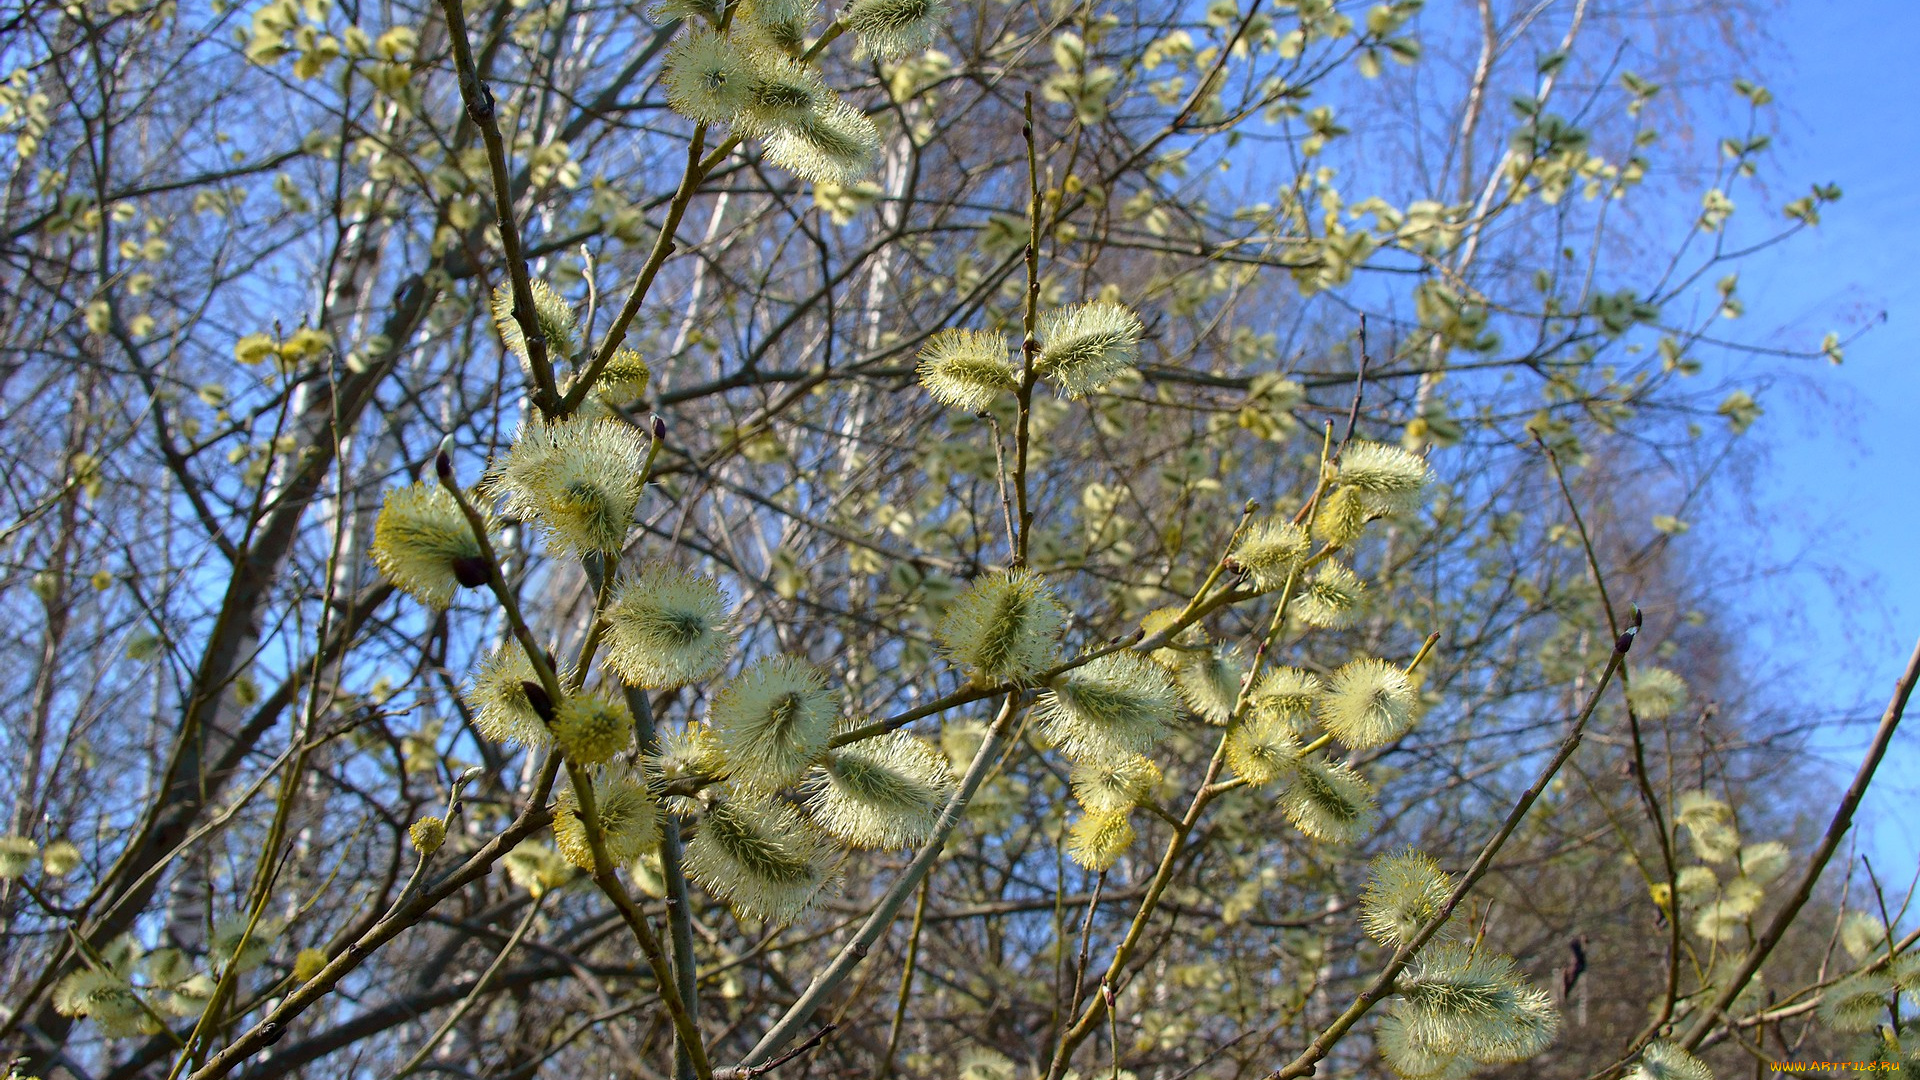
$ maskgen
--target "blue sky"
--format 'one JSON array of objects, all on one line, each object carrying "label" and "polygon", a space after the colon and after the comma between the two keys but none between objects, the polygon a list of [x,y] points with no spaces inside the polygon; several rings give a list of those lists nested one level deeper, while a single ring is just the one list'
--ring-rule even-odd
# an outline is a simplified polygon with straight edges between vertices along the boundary
[{"label": "blue sky", "polygon": [[[1750,597],[1757,611],[1800,612],[1809,632],[1773,635],[1763,646],[1789,666],[1799,698],[1846,706],[1853,719],[1876,718],[1920,631],[1920,491],[1912,482],[1920,456],[1920,274],[1912,266],[1920,245],[1920,71],[1910,51],[1920,36],[1920,6],[1905,0],[1792,0],[1771,27],[1785,62],[1767,73],[1781,107],[1776,174],[1795,194],[1809,182],[1838,182],[1845,194],[1816,231],[1756,258],[1741,274],[1756,339],[1813,344],[1824,330],[1872,325],[1836,369],[1817,363],[1800,366],[1804,381],[1775,384],[1767,422],[1756,430],[1769,451],[1754,491],[1763,513],[1777,523],[1776,550],[1811,544],[1813,561],[1845,569],[1839,594],[1811,570],[1762,585]],[[1896,877],[1904,889],[1920,854],[1920,712],[1916,710],[1882,770],[1861,817],[1861,843],[1885,878]],[[1872,724],[1855,723],[1824,729],[1815,742],[1838,786],[1852,774]],[[1728,538],[1740,535],[1741,524],[1725,520],[1719,527]]]}]

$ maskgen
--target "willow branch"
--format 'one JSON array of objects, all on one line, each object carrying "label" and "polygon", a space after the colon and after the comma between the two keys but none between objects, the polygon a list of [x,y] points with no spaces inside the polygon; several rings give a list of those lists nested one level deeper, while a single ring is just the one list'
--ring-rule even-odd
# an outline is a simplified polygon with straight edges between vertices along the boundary
[{"label": "willow branch", "polygon": [[737,1068],[714,1074],[723,1080],[753,1075],[750,1070],[767,1062],[798,1034],[826,998],[847,978],[891,924],[899,910],[939,858],[945,844],[1006,743],[1019,700],[1018,694],[1008,694],[999,712],[988,729],[959,786],[943,810],[930,838],[891,886],[856,933],[778,1021],[745,1056]]},{"label": "willow branch", "polygon": [[1855,777],[1837,807],[1828,828],[1794,891],[1705,1010],[1699,1012],[1679,1044],[1689,1051],[1696,1049],[1763,965],[1809,898],[1834,851],[1851,827],[1853,816],[1890,744],[1920,675],[1920,642],[1917,642]]},{"label": "willow branch", "polygon": [[1517,802],[1439,910],[1419,930],[1396,950],[1388,963],[1341,1015],[1322,1031],[1297,1058],[1268,1074],[1268,1080],[1288,1080],[1313,1075],[1317,1066],[1354,1025],[1394,990],[1397,978],[1422,947],[1435,935],[1491,866],[1493,861],[1540,795],[1580,745],[1587,724],[1609,683],[1620,667],[1639,628],[1637,622],[1620,636],[1596,687],[1551,760]]}]

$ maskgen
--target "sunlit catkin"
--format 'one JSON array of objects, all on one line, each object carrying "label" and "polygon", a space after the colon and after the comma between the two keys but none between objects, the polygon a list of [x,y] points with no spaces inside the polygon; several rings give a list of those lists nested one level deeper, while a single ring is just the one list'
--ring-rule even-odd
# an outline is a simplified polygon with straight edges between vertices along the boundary
[{"label": "sunlit catkin", "polygon": [[[472,712],[474,726],[483,737],[495,742],[536,747],[547,745],[551,738],[550,728],[531,705],[525,685],[538,682],[534,668],[518,642],[509,641],[483,659],[462,689],[462,698]],[[568,673],[561,673],[561,681],[566,682]]]},{"label": "sunlit catkin", "polygon": [[1396,946],[1410,939],[1424,925],[1441,911],[1453,888],[1453,881],[1431,858],[1422,853],[1410,849],[1402,852],[1378,856],[1371,864],[1368,884],[1361,900],[1361,926],[1373,939],[1385,945]]},{"label": "sunlit catkin", "polygon": [[1443,942],[1428,945],[1400,981],[1401,1000],[1394,1009],[1420,1041],[1438,1052],[1462,1054],[1483,1062],[1509,1062],[1530,1057],[1545,1049],[1558,1029],[1558,1017],[1545,993],[1526,984],[1507,957],[1468,943]]},{"label": "sunlit catkin", "polygon": [[1212,723],[1223,724],[1230,718],[1237,702],[1246,670],[1245,657],[1237,646],[1224,646],[1205,651],[1188,654],[1176,670],[1176,682],[1183,700],[1194,713]]},{"label": "sunlit catkin", "polygon": [[1889,964],[1888,972],[1894,983],[1902,992],[1912,995],[1920,996],[1920,953],[1908,951],[1899,955]]},{"label": "sunlit catkin", "polygon": [[1390,1009],[1381,1019],[1374,1032],[1375,1043],[1387,1065],[1396,1073],[1407,1080],[1463,1080],[1477,1069],[1480,1063],[1468,1057],[1439,1050],[1430,1045],[1418,1028]]},{"label": "sunlit catkin", "polygon": [[126,978],[115,972],[90,968],[83,968],[64,977],[55,985],[52,1002],[56,1012],[67,1017],[85,1017],[92,1020],[107,1038],[123,1038],[157,1033],[162,1027],[142,1006]]},{"label": "sunlit catkin", "polygon": [[309,982],[323,971],[330,959],[324,949],[309,947],[297,951],[293,964],[293,974],[297,983]]},{"label": "sunlit catkin", "polygon": [[424,856],[430,856],[436,853],[444,844],[447,834],[446,820],[438,816],[427,816],[414,821],[409,827],[409,838],[416,851]]},{"label": "sunlit catkin", "polygon": [[1766,841],[1741,847],[1738,860],[1742,875],[1755,882],[1763,885],[1779,877],[1790,865],[1791,853],[1785,844],[1777,841]]},{"label": "sunlit catkin", "polygon": [[[592,786],[597,815],[609,861],[615,867],[624,866],[659,844],[659,826],[657,805],[644,784],[623,771],[594,777]],[[553,827],[555,846],[566,860],[580,869],[593,872],[595,868],[592,850],[576,793],[570,786],[559,793],[554,811]]]},{"label": "sunlit catkin", "polygon": [[[1207,639],[1203,628],[1196,624],[1190,624],[1173,634],[1166,644],[1153,649],[1147,654],[1152,661],[1170,672],[1177,671],[1187,657],[1207,647]],[[1183,607],[1170,606],[1149,612],[1142,620],[1140,631],[1144,639],[1155,637],[1173,627],[1183,614]]]},{"label": "sunlit catkin", "polygon": [[1364,779],[1345,764],[1303,758],[1298,761],[1278,803],[1291,823],[1309,837],[1329,843],[1348,843],[1365,835],[1371,828],[1375,814],[1373,792]]},{"label": "sunlit catkin", "polygon": [[1355,488],[1341,487],[1333,490],[1323,497],[1315,513],[1312,524],[1312,535],[1331,548],[1349,547],[1363,535],[1371,516],[1366,498]]},{"label": "sunlit catkin", "polygon": [[[726,761],[711,727],[703,724],[664,732],[659,741],[656,753],[644,760],[644,764],[654,782],[662,784],[684,779],[725,777]],[[704,806],[697,796],[673,795],[662,799],[663,809],[670,813],[689,814],[698,812]]]},{"label": "sunlit catkin", "polygon": [[922,50],[932,44],[936,31],[950,8],[946,0],[855,0],[844,12],[842,19],[871,55],[877,58],[891,58]]},{"label": "sunlit catkin", "polygon": [[1010,363],[1005,335],[997,332],[950,329],[935,333],[920,350],[916,372],[922,386],[937,402],[974,413],[984,411],[1003,396],[1018,388],[1018,376]]},{"label": "sunlit catkin", "polygon": [[1297,738],[1305,738],[1313,724],[1314,713],[1324,691],[1322,681],[1311,672],[1291,667],[1276,667],[1268,671],[1255,685],[1249,700],[1250,715],[1267,718]]},{"label": "sunlit catkin", "polygon": [[1153,748],[1164,736],[1175,714],[1175,691],[1162,669],[1137,655],[1122,652],[1106,655],[1055,678],[1038,703],[1037,712],[1044,735],[1075,761],[1143,753]]},{"label": "sunlit catkin", "polygon": [[966,1048],[959,1056],[954,1080],[1018,1080],[1019,1066],[1010,1059],[993,1050],[978,1046]]},{"label": "sunlit catkin", "polygon": [[607,645],[605,664],[629,685],[653,689],[673,688],[710,678],[725,665],[733,640],[727,627],[728,601],[715,579],[657,563],[616,584],[606,611]]},{"label": "sunlit catkin", "polygon": [[509,452],[497,463],[484,484],[504,500],[505,512],[536,525],[559,555],[619,551],[631,526],[641,492],[641,472],[646,456],[647,442],[637,429],[616,420],[580,417],[556,423],[530,422],[522,428]]},{"label": "sunlit catkin", "polygon": [[1849,975],[1827,989],[1820,997],[1817,1014],[1822,1024],[1835,1031],[1851,1033],[1870,1031],[1889,1015],[1888,1001],[1895,988],[1893,981],[1883,973]]},{"label": "sunlit catkin", "polygon": [[596,693],[583,693],[568,697],[556,709],[552,725],[554,740],[567,759],[581,765],[604,764],[632,744],[634,719],[623,700]]},{"label": "sunlit catkin", "polygon": [[710,723],[733,782],[768,793],[799,780],[808,768],[823,758],[839,711],[838,696],[828,689],[825,675],[805,661],[789,657],[776,657],[753,664],[718,692],[710,705]]},{"label": "sunlit catkin", "polygon": [[817,14],[817,0],[740,0],[736,11],[735,30],[754,49],[788,57],[798,57],[805,49],[810,28]]},{"label": "sunlit catkin", "polygon": [[1309,626],[1326,629],[1339,629],[1352,625],[1358,617],[1365,585],[1349,568],[1333,563],[1325,563],[1306,579],[1289,611]]},{"label": "sunlit catkin", "polygon": [[1255,787],[1264,786],[1285,775],[1295,766],[1302,749],[1292,727],[1269,713],[1251,711],[1227,734],[1224,751],[1227,763],[1237,777]]},{"label": "sunlit catkin", "polygon": [[1341,452],[1336,475],[1338,483],[1361,493],[1371,516],[1400,516],[1418,510],[1425,487],[1431,482],[1432,472],[1424,459],[1399,447],[1378,443],[1355,441]]},{"label": "sunlit catkin", "polygon": [[756,136],[765,138],[784,128],[802,122],[832,98],[832,94],[813,68],[783,57],[763,55],[756,57],[745,100],[734,122]]},{"label": "sunlit catkin", "polygon": [[570,880],[575,870],[554,848],[530,838],[521,842],[501,860],[510,880],[536,898]]},{"label": "sunlit catkin", "polygon": [[1685,705],[1688,695],[1687,685],[1680,676],[1668,669],[1653,667],[1643,667],[1632,670],[1627,699],[1639,718],[1657,720],[1669,718]]},{"label": "sunlit catkin", "polygon": [[[576,316],[570,304],[546,282],[537,279],[530,282],[534,321],[546,345],[549,358],[564,359],[573,357],[578,349]],[[511,282],[503,282],[493,291],[491,308],[496,328],[508,350],[524,362],[529,356],[525,334],[514,314],[514,297]]]},{"label": "sunlit catkin", "polygon": [[659,26],[682,20],[702,19],[712,25],[721,22],[726,5],[723,0],[659,0],[647,9],[647,17]]},{"label": "sunlit catkin", "polygon": [[903,732],[894,732],[834,750],[809,778],[808,812],[822,828],[848,846],[873,849],[897,849],[917,845],[931,836],[956,784],[946,756],[924,741]]},{"label": "sunlit catkin", "polygon": [[1417,695],[1405,671],[1396,665],[1372,658],[1361,658],[1349,662],[1333,674],[1318,704],[1318,714],[1327,731],[1351,748],[1362,749],[1384,745],[1403,735],[1411,727]]},{"label": "sunlit catkin", "polygon": [[651,376],[651,368],[636,350],[620,347],[602,369],[593,385],[595,395],[603,402],[610,405],[623,405],[646,395]]},{"label": "sunlit catkin", "polygon": [[987,686],[1028,680],[1053,662],[1068,616],[1040,578],[1024,569],[983,575],[953,602],[936,630],[950,658],[970,672],[976,685]]},{"label": "sunlit catkin", "polygon": [[25,876],[31,869],[39,854],[39,845],[30,838],[21,836],[0,836],[0,880],[16,880]]},{"label": "sunlit catkin", "polygon": [[1291,573],[1297,577],[1299,568],[1311,551],[1311,542],[1305,530],[1291,521],[1278,516],[1271,516],[1248,526],[1231,552],[1233,561],[1251,580],[1255,588],[1267,591],[1282,588]]},{"label": "sunlit catkin", "polygon": [[1107,813],[1086,813],[1069,826],[1065,842],[1066,853],[1078,864],[1091,872],[1103,872],[1109,869],[1137,838],[1126,810]]},{"label": "sunlit catkin", "polygon": [[70,841],[60,840],[48,844],[42,854],[42,866],[45,873],[56,878],[67,876],[81,865],[82,855],[78,847]]},{"label": "sunlit catkin", "polygon": [[1517,993],[1501,1024],[1480,1033],[1470,1047],[1470,1052],[1480,1061],[1491,1064],[1514,1064],[1528,1060],[1545,1051],[1559,1031],[1561,1017],[1548,992],[1536,986],[1524,985]]},{"label": "sunlit catkin", "polygon": [[682,115],[699,123],[719,125],[728,123],[747,102],[754,73],[750,60],[740,48],[724,35],[708,32],[695,32],[682,37],[669,52],[665,61],[664,80],[669,106]]},{"label": "sunlit catkin", "polygon": [[436,482],[427,481],[387,491],[368,552],[374,564],[391,583],[429,607],[444,611],[459,588],[485,584],[490,574],[479,540],[453,495]]},{"label": "sunlit catkin", "polygon": [[1730,806],[1704,791],[1682,792],[1676,803],[1676,822],[1687,829],[1694,852],[1705,862],[1724,863],[1737,857],[1740,849],[1740,839]]},{"label": "sunlit catkin", "polygon": [[831,93],[805,115],[788,122],[766,136],[764,150],[766,161],[800,178],[816,184],[851,185],[871,171],[878,154],[880,135],[873,122],[863,113]]},{"label": "sunlit catkin", "polygon": [[271,954],[274,942],[283,928],[278,919],[269,915],[253,921],[245,912],[234,912],[215,919],[208,938],[208,950],[211,957],[237,972],[250,971],[264,963]]},{"label": "sunlit catkin", "polygon": [[1627,1076],[1627,1080],[1714,1080],[1714,1075],[1705,1063],[1674,1044],[1656,1040],[1645,1047],[1637,1064]]},{"label": "sunlit catkin", "polygon": [[1079,399],[1102,387],[1137,362],[1143,328],[1138,316],[1126,307],[1106,301],[1096,301],[1041,313],[1037,330],[1040,350],[1035,359],[1035,370],[1058,386],[1068,398]]},{"label": "sunlit catkin", "polygon": [[1130,810],[1146,798],[1162,775],[1156,765],[1144,755],[1127,754],[1108,758],[1094,758],[1075,763],[1069,774],[1070,789],[1077,802],[1090,814],[1110,814]]},{"label": "sunlit catkin", "polygon": [[779,922],[791,921],[813,904],[831,878],[830,851],[817,832],[790,806],[767,797],[735,791],[713,804],[703,816],[686,851],[686,868],[690,877],[706,891],[729,904],[737,914]]}]

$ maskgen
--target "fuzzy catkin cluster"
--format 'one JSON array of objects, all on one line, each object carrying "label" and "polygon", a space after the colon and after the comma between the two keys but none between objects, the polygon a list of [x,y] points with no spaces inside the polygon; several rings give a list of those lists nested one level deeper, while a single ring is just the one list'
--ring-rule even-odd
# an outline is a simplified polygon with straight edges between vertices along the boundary
[{"label": "fuzzy catkin cluster", "polygon": [[631,686],[654,689],[674,688],[712,678],[725,665],[732,646],[732,635],[727,628],[728,602],[717,581],[710,577],[683,572],[665,565],[652,565],[616,585],[606,610],[607,638],[606,665]]},{"label": "fuzzy catkin cluster", "polygon": [[208,955],[197,960],[178,948],[164,947],[148,951],[131,935],[122,935],[87,957],[87,964],[62,977],[53,985],[51,1003],[61,1016],[90,1019],[107,1038],[125,1038],[157,1034],[178,1020],[196,1017],[204,1011],[216,988],[216,974],[227,968],[240,974],[260,966],[269,956],[284,926],[273,917],[251,921],[236,914],[217,919],[208,934]]},{"label": "fuzzy catkin cluster", "polygon": [[1177,691],[1164,670],[1145,657],[1127,651],[1106,655],[1055,678],[1037,706],[1042,733],[1074,763],[1072,789],[1085,814],[1071,826],[1066,841],[1066,852],[1085,868],[1103,873],[1112,866],[1136,838],[1128,816],[1149,794],[1159,772],[1145,754],[1159,746],[1176,715]]},{"label": "fuzzy catkin cluster", "polygon": [[686,850],[686,870],[692,879],[742,915],[779,922],[791,921],[815,902],[832,877],[831,850],[818,832],[785,803],[747,791],[733,790],[710,807]]},{"label": "fuzzy catkin cluster", "polygon": [[1327,731],[1349,747],[1363,749],[1386,745],[1403,735],[1413,723],[1417,695],[1406,671],[1395,665],[1373,658],[1360,658],[1346,664],[1334,673],[1318,703],[1318,715]]},{"label": "fuzzy catkin cluster", "polygon": [[1237,646],[1217,646],[1212,648],[1187,654],[1175,670],[1175,680],[1184,702],[1193,713],[1212,724],[1224,724],[1228,722],[1238,702],[1247,667],[1245,656]]},{"label": "fuzzy catkin cluster", "polygon": [[1233,552],[1234,562],[1242,572],[1248,575],[1256,587],[1265,592],[1282,588],[1288,580],[1295,578],[1311,552],[1311,541],[1305,529],[1292,521],[1276,516],[1271,516],[1249,526],[1242,535]]},{"label": "fuzzy catkin cluster", "polygon": [[634,717],[623,700],[600,694],[576,694],[566,698],[553,713],[552,728],[554,741],[568,760],[583,765],[596,765],[608,762],[632,744]]},{"label": "fuzzy catkin cluster", "polygon": [[1044,735],[1074,761],[1100,760],[1142,754],[1158,746],[1175,716],[1176,692],[1163,671],[1138,655],[1122,652],[1104,656],[1055,678],[1037,706]]},{"label": "fuzzy catkin cluster", "polygon": [[488,577],[481,544],[452,494],[435,482],[421,482],[387,491],[368,554],[381,573],[397,587],[433,609],[445,610],[458,588],[484,584]]},{"label": "fuzzy catkin cluster", "polygon": [[437,815],[419,818],[409,826],[409,837],[415,849],[423,856],[430,856],[436,853],[444,844],[447,834],[446,821]]},{"label": "fuzzy catkin cluster", "polygon": [[1627,1074],[1627,1080],[1715,1080],[1712,1071],[1700,1060],[1674,1044],[1663,1041],[1656,1041],[1649,1044],[1643,1051],[1633,1070]]},{"label": "fuzzy catkin cluster", "polygon": [[[527,687],[538,682],[534,666],[520,645],[510,641],[497,648],[482,660],[462,689],[462,698],[471,710],[476,728],[483,737],[495,742],[541,748],[551,741],[551,730],[530,699]],[[568,681],[571,672],[559,672],[562,683]]]},{"label": "fuzzy catkin cluster", "polygon": [[641,496],[642,472],[648,449],[646,438],[635,428],[621,421],[580,415],[558,422],[531,421],[521,429],[508,453],[490,471],[482,487],[501,501],[504,514],[534,524],[557,554],[577,556],[621,551]]},{"label": "fuzzy catkin cluster", "polygon": [[[533,303],[533,321],[543,339],[548,357],[564,360],[575,358],[579,350],[578,321],[571,305],[547,282],[536,279],[530,282],[530,293]],[[512,283],[503,282],[493,291],[491,309],[495,324],[508,351],[525,363],[530,361],[528,342],[522,326],[514,314],[515,304]]]},{"label": "fuzzy catkin cluster", "polygon": [[[625,403],[645,394],[650,375],[647,363],[633,349],[620,348],[596,376],[591,399],[570,418],[554,422],[530,421],[518,432],[509,450],[492,462],[480,486],[466,496],[488,530],[495,527],[493,508],[535,527],[557,554],[615,553],[622,549],[640,499],[648,441],[635,427],[611,417],[608,403]],[[377,519],[369,556],[386,579],[430,608],[445,610],[459,587],[483,587],[495,572],[455,495],[442,484],[427,481],[389,490]],[[545,281],[532,281],[530,320],[546,345],[549,361],[577,365],[582,349],[573,307]],[[509,285],[501,284],[491,299],[495,326],[508,351],[530,364],[529,342]]]},{"label": "fuzzy catkin cluster", "polygon": [[[644,782],[622,770],[602,771],[592,779],[592,789],[601,838],[609,860],[616,867],[624,867],[659,844],[658,809]],[[562,791],[555,806],[553,827],[556,849],[570,864],[589,872],[596,870],[593,852],[577,793],[570,788]]]},{"label": "fuzzy catkin cluster", "polygon": [[[664,79],[669,107],[695,123],[712,127],[723,126],[761,141],[765,161],[815,184],[850,185],[868,173],[877,156],[881,135],[872,120],[829,88],[807,53],[806,42],[818,12],[814,0],[747,0],[736,7],[729,19],[719,5],[687,2],[660,6],[655,16],[697,19],[707,25],[691,27],[675,42],[666,59]],[[856,0],[841,17],[870,56],[888,58],[921,50],[931,44],[949,8],[944,0]]]},{"label": "fuzzy catkin cluster", "polygon": [[902,732],[895,732],[831,752],[809,778],[808,814],[825,830],[845,844],[860,848],[897,849],[920,844],[933,834],[940,814],[957,785],[947,758],[924,741]]},{"label": "fuzzy catkin cluster", "polygon": [[984,412],[996,401],[1016,390],[1019,384],[1019,373],[1010,362],[1005,334],[959,329],[948,329],[933,335],[919,353],[918,375],[922,385],[935,400],[947,406],[971,412]]},{"label": "fuzzy catkin cluster", "polygon": [[1318,726],[1356,750],[1381,745],[1402,735],[1412,723],[1415,695],[1404,671],[1380,661],[1362,658],[1340,669],[1327,685],[1310,672],[1284,667],[1269,669],[1240,698],[1245,669],[1235,649],[1204,646],[1204,639],[1184,636],[1185,645],[1155,652],[1158,666],[1171,669],[1187,708],[1203,719],[1227,725],[1223,755],[1234,775],[1254,788],[1281,782],[1278,805],[1291,824],[1310,837],[1328,843],[1354,842],[1370,830],[1377,814],[1372,788],[1358,772],[1342,762],[1304,756],[1304,745]]},{"label": "fuzzy catkin cluster", "polygon": [[[1677,898],[1668,882],[1656,882],[1651,891],[1656,902],[1669,910],[1677,899],[1682,915],[1691,914],[1692,931],[1708,941],[1732,941],[1745,932],[1748,918],[1758,910],[1766,895],[1765,884],[1786,867],[1786,852],[1780,844],[1743,845],[1730,806],[1705,791],[1682,792],[1675,805],[1675,823],[1687,832],[1693,852],[1702,864],[1681,867],[1676,876]],[[1723,879],[1712,864],[1728,864],[1729,876]]]},{"label": "fuzzy catkin cluster", "polygon": [[1376,1041],[1388,1064],[1405,1077],[1428,1077],[1461,1071],[1462,1066],[1519,1062],[1539,1054],[1551,1042],[1559,1027],[1559,1016],[1546,992],[1528,984],[1508,957],[1463,942],[1429,943],[1397,985],[1397,994],[1375,1032]]},{"label": "fuzzy catkin cluster", "polygon": [[753,665],[714,696],[710,711],[710,725],[732,780],[768,794],[798,781],[825,752],[840,710],[837,695],[827,688],[826,676],[810,663],[782,656]]},{"label": "fuzzy catkin cluster", "polygon": [[977,685],[987,686],[1030,680],[1057,657],[1058,639],[1066,625],[1067,614],[1039,577],[1023,569],[984,575],[954,601],[936,630],[951,659],[971,672]]},{"label": "fuzzy catkin cluster", "polygon": [[[1068,399],[1086,398],[1137,365],[1144,328],[1137,314],[1116,302],[1099,300],[1041,313],[1033,343],[1032,375],[1049,381]],[[972,412],[985,412],[1022,386],[1023,370],[1011,359],[1005,335],[995,332],[948,329],[933,335],[919,353],[917,371],[922,387],[939,403]]]},{"label": "fuzzy catkin cluster", "polygon": [[1454,887],[1454,881],[1430,857],[1410,849],[1402,852],[1380,856],[1372,862],[1368,885],[1362,898],[1362,927],[1375,940],[1387,946],[1397,946],[1412,939],[1421,928],[1439,915]]}]

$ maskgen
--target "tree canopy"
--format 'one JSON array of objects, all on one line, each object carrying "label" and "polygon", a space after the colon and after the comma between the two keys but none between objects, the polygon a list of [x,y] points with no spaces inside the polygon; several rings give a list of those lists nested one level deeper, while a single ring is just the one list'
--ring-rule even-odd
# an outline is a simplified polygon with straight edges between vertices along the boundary
[{"label": "tree canopy", "polygon": [[1567,0],[1078,4],[972,0],[662,0],[658,3],[18,0],[1,12],[0,442],[6,836],[0,840],[0,1032],[18,1077],[463,1076],[1245,1077],[1539,1075],[1660,1080],[1815,1056],[1920,1063],[1909,995],[1920,983],[1893,880],[1852,894],[1828,868],[1920,670],[1912,664],[1846,799],[1799,788],[1801,736],[1737,654],[1724,588],[1685,533],[1762,412],[1765,373],[1726,356],[1840,360],[1838,336],[1802,351],[1741,338],[1740,260],[1816,225],[1840,191],[1766,178],[1772,96],[1754,76],[1757,12]]}]

